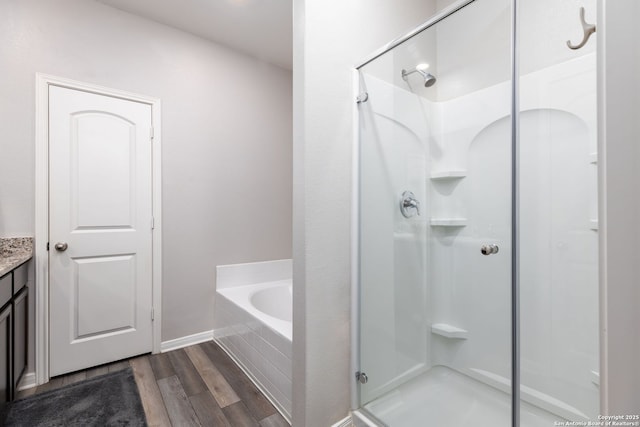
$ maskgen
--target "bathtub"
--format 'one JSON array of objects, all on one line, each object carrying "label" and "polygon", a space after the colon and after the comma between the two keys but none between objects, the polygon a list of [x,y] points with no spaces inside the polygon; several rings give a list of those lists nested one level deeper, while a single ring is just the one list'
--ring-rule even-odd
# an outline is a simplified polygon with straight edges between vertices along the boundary
[{"label": "bathtub", "polygon": [[287,420],[291,419],[292,298],[291,259],[258,263],[240,264],[217,267],[216,296],[214,314],[214,339],[247,374]]}]

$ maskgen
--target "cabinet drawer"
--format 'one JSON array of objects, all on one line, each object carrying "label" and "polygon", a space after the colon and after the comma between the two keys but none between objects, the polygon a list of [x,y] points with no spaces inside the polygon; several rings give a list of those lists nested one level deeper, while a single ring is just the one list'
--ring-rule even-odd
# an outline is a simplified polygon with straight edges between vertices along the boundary
[{"label": "cabinet drawer", "polygon": [[0,278],[0,307],[4,306],[8,302],[10,301],[12,294],[12,274],[10,273]]},{"label": "cabinet drawer", "polygon": [[14,277],[13,284],[13,295],[17,294],[27,283],[28,279],[28,270],[29,262],[28,262],[15,269],[13,273]]}]

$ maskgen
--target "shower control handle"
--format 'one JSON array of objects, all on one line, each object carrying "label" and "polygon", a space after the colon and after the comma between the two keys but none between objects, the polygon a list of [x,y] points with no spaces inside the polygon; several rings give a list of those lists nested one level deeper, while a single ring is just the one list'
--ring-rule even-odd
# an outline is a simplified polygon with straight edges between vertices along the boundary
[{"label": "shower control handle", "polygon": [[[401,212],[404,217],[410,218],[416,215],[414,214],[420,215],[420,202],[416,199],[414,194],[410,191],[406,191],[402,193],[400,204],[400,208]],[[413,212],[415,209],[415,213]]]},{"label": "shower control handle", "polygon": [[488,244],[482,245],[482,246],[480,250],[482,254],[486,256],[498,253],[499,249],[498,245],[496,244]]}]

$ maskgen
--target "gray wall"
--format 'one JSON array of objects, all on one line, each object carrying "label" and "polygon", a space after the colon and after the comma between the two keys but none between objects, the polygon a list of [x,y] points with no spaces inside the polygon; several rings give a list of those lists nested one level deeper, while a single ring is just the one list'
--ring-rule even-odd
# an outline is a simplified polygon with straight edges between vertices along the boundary
[{"label": "gray wall", "polygon": [[353,383],[353,373],[349,371],[350,339],[350,222],[353,127],[352,114],[355,98],[352,87],[353,67],[370,53],[424,21],[435,12],[435,1],[415,0],[396,1],[392,0],[294,0],[294,277],[294,307],[293,426],[325,427],[346,416],[350,405],[350,388]]},{"label": "gray wall", "polygon": [[0,236],[34,235],[34,159],[35,73],[40,72],[161,98],[162,102],[163,160],[163,308],[162,341],[213,329],[215,265],[287,258],[291,258],[292,148],[291,71],[273,66],[196,37],[88,0],[1,0],[0,5],[0,117],[2,136],[0,143]]}]

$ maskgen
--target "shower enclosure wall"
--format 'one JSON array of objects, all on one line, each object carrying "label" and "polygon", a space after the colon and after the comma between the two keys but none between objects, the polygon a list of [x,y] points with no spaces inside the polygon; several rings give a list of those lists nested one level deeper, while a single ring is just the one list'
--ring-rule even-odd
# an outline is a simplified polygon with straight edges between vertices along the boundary
[{"label": "shower enclosure wall", "polygon": [[584,5],[588,21],[595,21],[595,1],[518,0],[491,0],[459,1],[414,34],[358,67],[358,114],[355,290],[357,299],[356,395],[354,405],[362,416],[384,426],[432,426],[552,426],[556,422],[597,420],[599,409],[597,160],[595,38],[576,51],[567,46],[582,41],[579,9]]}]

